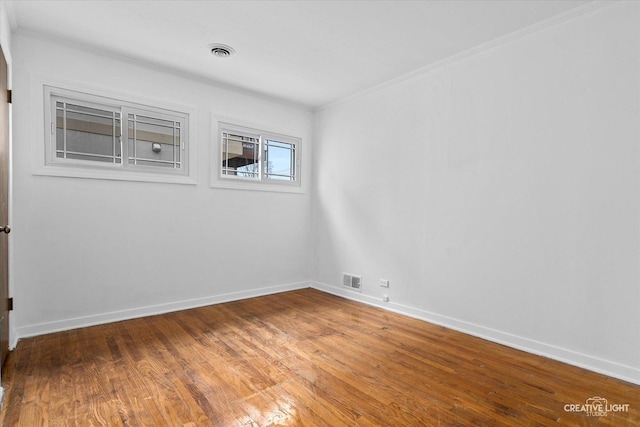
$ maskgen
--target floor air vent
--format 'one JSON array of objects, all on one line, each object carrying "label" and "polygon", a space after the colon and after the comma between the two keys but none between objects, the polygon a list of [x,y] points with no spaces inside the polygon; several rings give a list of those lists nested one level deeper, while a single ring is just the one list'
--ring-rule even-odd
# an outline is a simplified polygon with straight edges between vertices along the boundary
[{"label": "floor air vent", "polygon": [[362,280],[361,276],[358,276],[346,273],[343,273],[343,285],[352,289],[359,291],[361,291]]}]

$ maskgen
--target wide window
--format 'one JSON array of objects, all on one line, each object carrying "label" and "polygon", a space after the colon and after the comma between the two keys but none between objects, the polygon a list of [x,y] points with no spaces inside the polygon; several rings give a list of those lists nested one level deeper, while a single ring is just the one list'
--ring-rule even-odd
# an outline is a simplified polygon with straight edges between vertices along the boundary
[{"label": "wide window", "polygon": [[49,136],[46,142],[46,164],[79,168],[123,170],[151,174],[188,175],[188,128],[189,114],[139,104],[49,87],[45,87],[45,97],[48,101],[50,122],[47,127]]},{"label": "wide window", "polygon": [[299,185],[299,153],[300,139],[296,138],[220,122],[220,176],[224,179],[280,185]]}]

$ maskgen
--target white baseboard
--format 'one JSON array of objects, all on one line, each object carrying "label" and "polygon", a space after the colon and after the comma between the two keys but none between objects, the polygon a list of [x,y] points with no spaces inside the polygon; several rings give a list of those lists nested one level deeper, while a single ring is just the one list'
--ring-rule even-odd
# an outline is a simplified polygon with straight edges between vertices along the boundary
[{"label": "white baseboard", "polygon": [[497,343],[576,366],[632,383],[640,385],[640,369],[587,355],[574,351],[489,328],[408,306],[391,302],[383,302],[376,298],[355,292],[349,289],[317,282],[310,282],[311,287],[315,289],[384,309],[393,312],[442,326]]},{"label": "white baseboard", "polygon": [[260,288],[251,290],[217,295],[156,305],[80,317],[18,327],[15,331],[14,338],[11,343],[14,349],[19,339],[79,328],[114,322],[155,315],[227,302],[290,291],[310,287],[309,282],[298,282],[296,283]]}]

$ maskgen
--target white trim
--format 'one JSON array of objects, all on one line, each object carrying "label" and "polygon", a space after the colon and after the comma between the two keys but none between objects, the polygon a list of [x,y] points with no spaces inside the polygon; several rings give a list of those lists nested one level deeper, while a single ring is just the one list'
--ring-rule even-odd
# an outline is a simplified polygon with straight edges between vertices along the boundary
[{"label": "white trim", "polygon": [[24,326],[16,328],[16,341],[23,338],[41,335],[68,330],[98,325],[173,312],[239,300],[301,289],[309,287],[309,283],[305,281],[288,284],[254,289],[245,291],[235,292],[155,305],[98,314]]},{"label": "white trim", "polygon": [[[226,189],[260,191],[305,194],[305,181],[303,177],[303,147],[304,143],[301,137],[290,136],[290,132],[279,130],[271,130],[269,126],[265,126],[248,123],[242,120],[224,117],[211,112],[211,138],[210,161],[210,187]],[[244,133],[249,132],[273,138],[284,138],[284,142],[294,142],[296,147],[296,182],[271,180],[254,181],[221,177],[220,167],[221,161],[220,132],[221,124],[229,128],[236,129]]]},{"label": "white trim", "polygon": [[42,176],[94,179],[123,181],[148,182],[196,185],[197,181],[188,176],[180,175],[166,175],[111,169],[113,170],[101,169],[77,168],[54,165],[44,165],[33,171],[33,175]]},{"label": "white trim", "polygon": [[[40,116],[35,118],[36,122],[43,123],[42,127],[33,127],[31,136],[32,144],[32,175],[129,181],[167,183],[197,185],[197,154],[196,119],[195,108],[178,104],[169,105],[162,101],[139,97],[107,89],[83,85],[76,82],[63,81],[34,77],[30,81],[32,111]],[[184,129],[187,140],[187,172],[182,174],[172,173],[161,170],[151,172],[124,168],[102,167],[95,165],[80,166],[68,164],[47,162],[50,129],[48,125],[51,114],[51,94],[65,96],[72,96],[76,94],[89,101],[95,100],[105,102],[105,99],[114,101],[108,105],[116,103],[125,107],[136,106],[145,107],[152,112],[161,111],[176,112],[176,114],[187,118],[188,124]]]},{"label": "white trim", "polygon": [[311,281],[310,286],[315,289],[362,303],[452,329],[470,335],[511,347],[523,351],[552,359],[632,383],[640,385],[640,369],[599,358],[556,346],[464,321],[393,302],[384,303],[376,298],[343,288],[342,286],[332,286],[327,284]]},{"label": "white trim", "polygon": [[[13,324],[16,322],[10,316],[10,326],[9,345],[9,349],[10,351],[15,349],[17,345],[18,338],[17,336],[16,329]],[[11,312],[10,315],[11,316]]]}]

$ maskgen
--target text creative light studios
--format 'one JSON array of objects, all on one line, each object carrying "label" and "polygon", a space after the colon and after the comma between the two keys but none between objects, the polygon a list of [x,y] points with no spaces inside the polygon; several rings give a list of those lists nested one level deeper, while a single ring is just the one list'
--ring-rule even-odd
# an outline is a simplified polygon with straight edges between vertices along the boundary
[{"label": "text creative light studios", "polygon": [[630,404],[608,404],[607,398],[597,397],[598,396],[587,399],[585,404],[568,404],[564,405],[564,410],[567,412],[584,412],[588,416],[607,416],[607,412],[628,412]]}]

